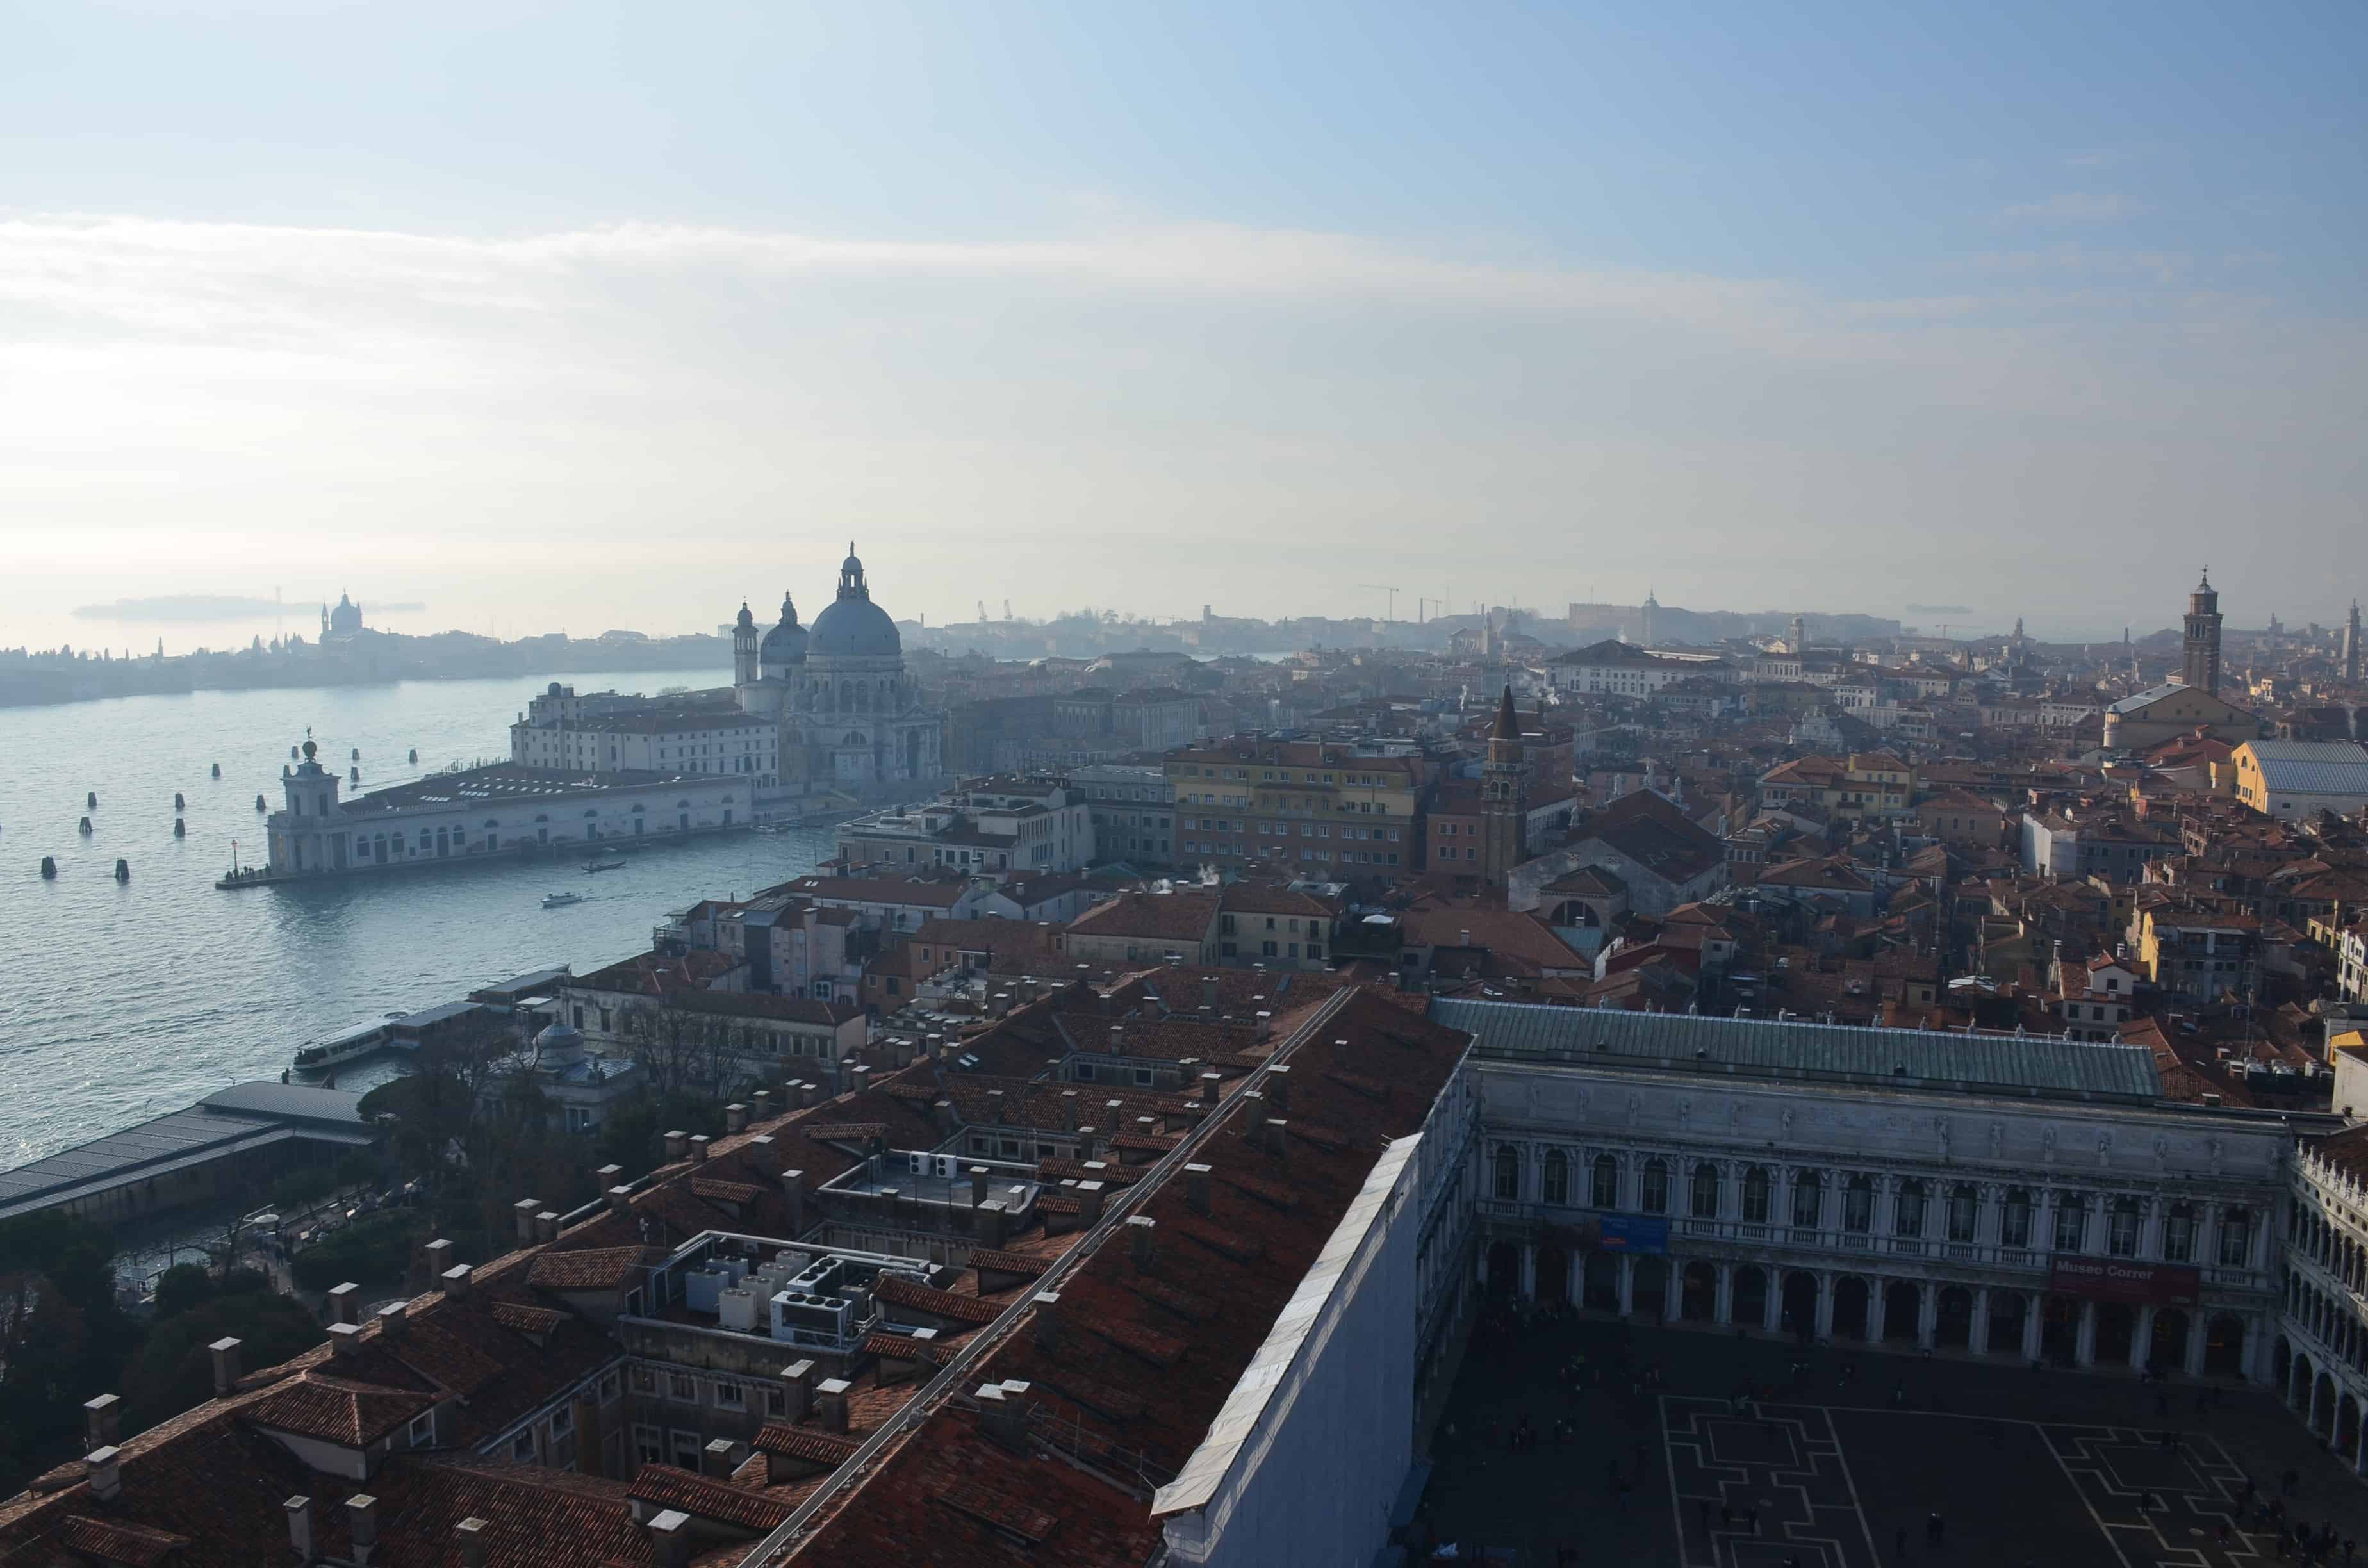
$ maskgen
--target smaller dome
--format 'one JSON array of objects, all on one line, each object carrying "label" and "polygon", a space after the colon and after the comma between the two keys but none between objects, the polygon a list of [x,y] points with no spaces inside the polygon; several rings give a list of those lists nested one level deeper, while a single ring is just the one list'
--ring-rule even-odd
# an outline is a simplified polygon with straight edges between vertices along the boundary
[{"label": "smaller dome", "polygon": [[767,633],[759,648],[759,658],[762,663],[797,663],[803,661],[807,651],[808,636],[806,630],[800,625],[791,597],[785,593],[780,622]]},{"label": "smaller dome", "polygon": [[316,744],[312,740],[308,738],[302,744],[302,748],[303,756],[308,762],[313,760],[316,756],[317,748]]},{"label": "smaller dome", "polygon": [[743,631],[753,630],[754,624],[753,616],[745,600],[737,615],[735,626]]},{"label": "smaller dome", "polygon": [[581,1054],[585,1046],[585,1038],[581,1032],[563,1020],[550,1025],[537,1034],[534,1040],[537,1060],[545,1062],[555,1062],[573,1060]]}]

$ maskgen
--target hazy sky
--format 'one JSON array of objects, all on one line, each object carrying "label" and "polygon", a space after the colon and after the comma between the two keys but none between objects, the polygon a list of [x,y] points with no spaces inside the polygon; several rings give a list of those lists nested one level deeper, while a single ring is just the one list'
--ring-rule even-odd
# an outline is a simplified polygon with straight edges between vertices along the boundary
[{"label": "hazy sky", "polygon": [[9,566],[0,643],[91,639],[63,608],[131,594],[211,592],[427,601],[426,623],[522,631],[705,628],[789,586],[817,609],[850,534],[893,612],[966,619],[979,596],[1031,615],[1088,602],[1151,614],[1379,611],[1377,590],[1554,607],[1586,596],[1720,608],[1964,606],[2041,631],[2167,625],[2207,559],[2235,620],[2334,619],[2363,583],[2363,7],[2357,6],[1796,6],[945,5],[46,4],[0,10],[0,537]]}]

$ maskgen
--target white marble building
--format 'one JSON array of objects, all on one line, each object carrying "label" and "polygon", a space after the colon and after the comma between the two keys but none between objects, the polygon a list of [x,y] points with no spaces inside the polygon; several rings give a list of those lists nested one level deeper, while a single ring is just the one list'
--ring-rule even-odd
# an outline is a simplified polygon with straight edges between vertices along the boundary
[{"label": "white marble building", "polygon": [[2275,1116],[2161,1103],[2149,1055],[2131,1047],[2027,1037],[1989,1037],[1439,1000],[1435,1019],[1475,1033],[1482,1067],[1481,1272],[1490,1289],[1677,1320],[2083,1367],[2110,1363],[2271,1381],[2280,1300],[2274,1257],[2291,1180],[2290,1132]]}]

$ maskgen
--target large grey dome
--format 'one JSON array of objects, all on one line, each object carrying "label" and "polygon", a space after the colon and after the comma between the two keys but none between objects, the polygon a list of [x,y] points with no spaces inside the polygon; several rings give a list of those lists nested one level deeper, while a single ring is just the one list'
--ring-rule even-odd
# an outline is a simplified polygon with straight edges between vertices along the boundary
[{"label": "large grey dome", "polygon": [[803,660],[808,649],[808,631],[799,624],[791,598],[785,594],[780,622],[767,632],[759,647],[759,660],[766,663],[795,663]]},{"label": "large grey dome", "polygon": [[890,615],[871,600],[860,561],[853,554],[852,545],[843,565],[837,600],[814,621],[806,650],[811,655],[824,657],[892,657],[901,655],[901,638]]}]

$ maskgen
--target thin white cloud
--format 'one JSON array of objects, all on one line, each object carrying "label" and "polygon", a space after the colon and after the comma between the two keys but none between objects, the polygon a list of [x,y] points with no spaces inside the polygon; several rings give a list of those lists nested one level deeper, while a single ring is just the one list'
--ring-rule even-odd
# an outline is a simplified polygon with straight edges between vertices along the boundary
[{"label": "thin white cloud", "polygon": [[2124,194],[2076,191],[2057,193],[2041,199],[2011,205],[2004,209],[2002,216],[2014,222],[2092,223],[2118,222],[2135,216],[2145,210],[2143,204]]}]

